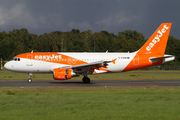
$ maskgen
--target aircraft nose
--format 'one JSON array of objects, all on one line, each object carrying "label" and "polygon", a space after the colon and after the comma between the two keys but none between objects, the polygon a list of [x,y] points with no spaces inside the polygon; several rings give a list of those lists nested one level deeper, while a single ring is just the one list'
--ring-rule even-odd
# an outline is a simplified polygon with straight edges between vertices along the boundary
[{"label": "aircraft nose", "polygon": [[8,61],[4,66],[5,69],[10,70],[10,63]]}]

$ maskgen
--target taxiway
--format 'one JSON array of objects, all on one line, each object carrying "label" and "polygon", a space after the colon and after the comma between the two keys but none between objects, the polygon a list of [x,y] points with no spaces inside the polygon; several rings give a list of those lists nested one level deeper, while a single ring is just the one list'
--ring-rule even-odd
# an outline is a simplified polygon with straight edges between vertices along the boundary
[{"label": "taxiway", "polygon": [[18,87],[31,88],[48,87],[68,87],[66,88],[71,87],[120,87],[118,88],[123,87],[180,87],[180,80],[92,80],[91,83],[87,84],[86,84],[79,80],[80,81],[72,80],[63,81],[47,80],[33,80],[33,82],[31,83],[29,83],[25,80],[12,80],[10,81],[0,80],[0,87]]}]

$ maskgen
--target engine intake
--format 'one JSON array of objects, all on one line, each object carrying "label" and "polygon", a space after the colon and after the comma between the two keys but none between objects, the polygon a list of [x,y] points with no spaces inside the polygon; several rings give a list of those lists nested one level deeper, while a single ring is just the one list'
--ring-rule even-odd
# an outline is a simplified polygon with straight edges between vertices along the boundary
[{"label": "engine intake", "polygon": [[64,69],[56,68],[55,70],[54,68],[53,75],[54,79],[57,80],[64,80],[71,79],[71,69]]}]

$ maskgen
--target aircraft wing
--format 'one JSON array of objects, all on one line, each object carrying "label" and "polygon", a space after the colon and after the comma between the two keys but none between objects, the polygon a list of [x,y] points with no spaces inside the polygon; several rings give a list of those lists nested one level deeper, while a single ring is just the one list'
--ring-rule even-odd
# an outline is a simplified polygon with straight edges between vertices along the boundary
[{"label": "aircraft wing", "polygon": [[94,62],[90,62],[92,63],[78,65],[72,66],[70,67],[72,68],[85,67],[96,65],[99,65],[105,63],[105,61],[98,61]]},{"label": "aircraft wing", "polygon": [[72,68],[85,67],[93,66],[98,65],[102,65],[101,68],[103,65],[106,66],[108,65],[106,64],[112,62],[110,61],[95,61],[97,62],[92,62],[87,64],[75,65],[70,67]]},{"label": "aircraft wing", "polygon": [[70,66],[63,66],[58,68],[66,68],[71,69],[75,68],[86,67],[98,65],[105,65],[110,62],[112,61],[95,61],[97,62],[92,62],[87,64],[83,64]]},{"label": "aircraft wing", "polygon": [[58,68],[73,69],[73,70],[75,73],[79,73],[80,74],[85,72],[92,73],[93,73],[96,68],[98,70],[107,68],[108,64],[106,63],[111,63],[111,62],[115,64],[116,59],[115,59],[111,61],[105,61],[101,60],[103,61],[89,62],[91,63],[77,65],[67,66],[55,67]]},{"label": "aircraft wing", "polygon": [[97,65],[101,67],[105,67],[109,64],[106,63],[111,63],[111,62],[115,64],[115,61],[118,59],[115,59],[111,61],[102,61],[104,60],[100,61],[92,62],[91,63],[78,65],[69,66],[59,67],[62,68],[74,68],[83,67],[87,67]]}]

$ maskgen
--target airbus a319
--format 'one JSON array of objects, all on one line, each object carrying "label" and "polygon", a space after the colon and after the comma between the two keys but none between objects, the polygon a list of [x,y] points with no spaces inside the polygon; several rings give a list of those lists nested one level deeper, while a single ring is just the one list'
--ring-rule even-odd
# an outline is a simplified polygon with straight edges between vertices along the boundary
[{"label": "airbus a319", "polygon": [[28,82],[32,82],[32,73],[52,73],[55,80],[66,80],[70,79],[75,76],[84,75],[83,79],[82,79],[84,83],[89,83],[90,79],[88,77],[89,74],[110,73],[122,72],[134,70],[152,66],[160,64],[174,60],[176,58],[172,55],[168,55],[164,54],[166,47],[171,27],[171,23],[162,23],[159,27],[154,33],[141,48],[137,51],[130,53],[107,53],[109,52],[103,53],[87,53],[53,52],[38,52],[26,53],[15,56],[13,59],[5,64],[4,67],[8,70],[16,72],[29,73],[29,77]]}]

